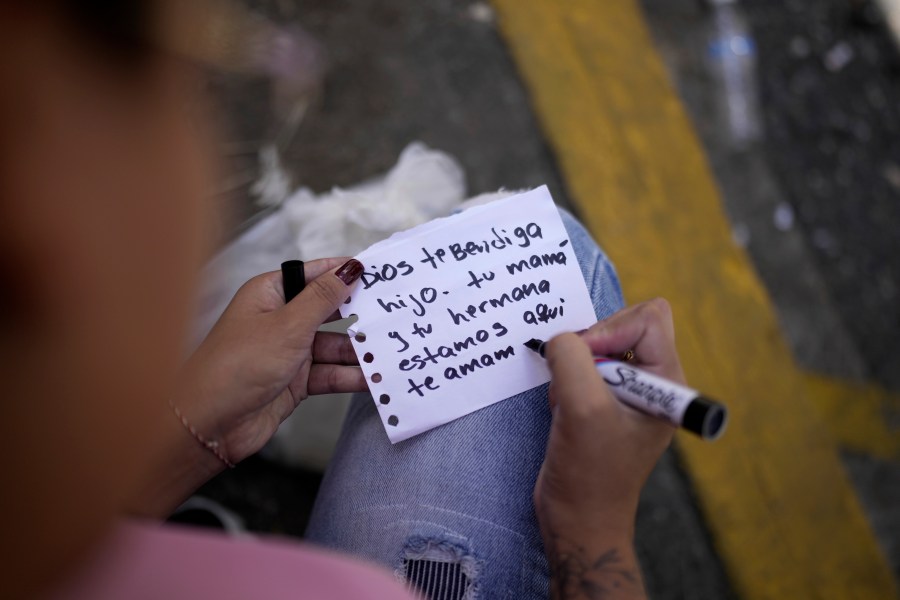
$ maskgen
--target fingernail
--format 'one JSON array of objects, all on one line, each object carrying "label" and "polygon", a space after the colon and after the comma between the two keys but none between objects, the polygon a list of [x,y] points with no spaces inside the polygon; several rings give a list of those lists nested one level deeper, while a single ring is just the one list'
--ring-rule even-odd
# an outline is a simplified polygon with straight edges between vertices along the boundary
[{"label": "fingernail", "polygon": [[363,273],[364,269],[363,265],[357,259],[350,259],[336,271],[335,275],[346,285],[349,286],[359,279]]},{"label": "fingernail", "polygon": [[587,330],[589,329],[583,329],[576,332],[575,333],[576,335],[581,336],[589,331]]}]

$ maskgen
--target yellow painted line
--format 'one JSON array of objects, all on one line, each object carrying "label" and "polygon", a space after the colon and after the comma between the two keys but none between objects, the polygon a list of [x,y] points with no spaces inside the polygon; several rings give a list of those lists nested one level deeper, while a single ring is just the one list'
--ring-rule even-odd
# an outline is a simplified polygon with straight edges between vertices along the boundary
[{"label": "yellow painted line", "polygon": [[900,395],[891,393],[876,385],[846,381],[816,374],[806,374],[805,379],[806,389],[811,400],[818,410],[836,442],[843,448],[887,460],[900,460]]},{"label": "yellow painted line", "polygon": [[502,31],[530,93],[537,117],[560,165],[570,195],[586,223],[616,263],[629,300],[638,301],[662,294],[672,302],[679,331],[679,351],[692,384],[729,402],[732,421],[724,437],[711,445],[683,435],[678,444],[718,551],[739,594],[745,599],[830,598],[896,598],[896,585],[839,462],[834,445],[783,340],[769,300],[746,255],[734,245],[703,152],[671,86],[634,0],[494,0]]}]

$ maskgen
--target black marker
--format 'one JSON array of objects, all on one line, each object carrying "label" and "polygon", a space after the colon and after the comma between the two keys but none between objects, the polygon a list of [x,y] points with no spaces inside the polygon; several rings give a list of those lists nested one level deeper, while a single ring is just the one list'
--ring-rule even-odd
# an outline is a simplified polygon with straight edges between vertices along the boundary
[{"label": "black marker", "polygon": [[306,284],[304,262],[299,260],[290,260],[282,263],[281,267],[285,302],[288,303],[304,289]]},{"label": "black marker", "polygon": [[[605,357],[594,357],[596,368],[617,398],[629,406],[646,414],[656,417],[692,432],[707,440],[715,440],[723,433],[727,419],[727,410],[725,406],[700,394],[694,390],[641,370],[622,362]],[[544,357],[546,343],[537,339],[531,339],[524,345]]]}]

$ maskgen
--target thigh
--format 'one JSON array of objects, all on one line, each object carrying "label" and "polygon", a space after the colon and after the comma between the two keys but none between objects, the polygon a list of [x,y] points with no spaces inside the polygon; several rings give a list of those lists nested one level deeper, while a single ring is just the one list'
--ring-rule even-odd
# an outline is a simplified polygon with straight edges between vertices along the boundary
[{"label": "thigh", "polygon": [[[403,578],[429,590],[433,598],[547,598],[549,577],[532,502],[532,490],[543,459],[550,422],[546,384],[395,445],[389,443],[371,396],[364,394],[354,396],[336,451],[322,484],[306,537],[312,541],[383,564]],[[599,319],[622,307],[621,289],[611,264],[584,229],[570,214],[561,212]]]}]

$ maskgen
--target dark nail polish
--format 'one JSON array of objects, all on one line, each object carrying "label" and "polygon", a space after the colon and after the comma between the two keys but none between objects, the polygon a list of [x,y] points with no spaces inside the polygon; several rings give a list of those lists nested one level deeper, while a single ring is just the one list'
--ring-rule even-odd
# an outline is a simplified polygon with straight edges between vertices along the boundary
[{"label": "dark nail polish", "polygon": [[360,278],[364,271],[363,265],[357,259],[350,259],[336,271],[335,275],[346,285],[350,285]]}]

